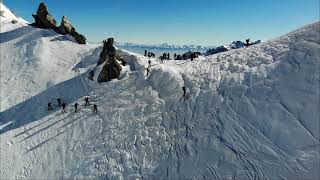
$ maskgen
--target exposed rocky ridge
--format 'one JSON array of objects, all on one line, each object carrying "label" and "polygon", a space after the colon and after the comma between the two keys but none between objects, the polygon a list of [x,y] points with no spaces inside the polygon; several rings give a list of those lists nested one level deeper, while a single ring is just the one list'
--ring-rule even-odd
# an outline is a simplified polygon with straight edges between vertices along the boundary
[{"label": "exposed rocky ridge", "polygon": [[261,40],[259,40],[252,42],[248,42],[251,40],[249,39],[245,40],[247,41],[246,43],[241,41],[233,41],[231,44],[227,45],[222,45],[214,48],[208,49],[206,53],[204,53],[208,56],[209,55],[220,53],[233,49],[237,49],[250,46],[253,45],[261,43]]},{"label": "exposed rocky ridge", "polygon": [[86,44],[86,38],[81,34],[79,34],[71,23],[66,16],[63,16],[61,22],[61,24],[58,31],[60,34],[64,35],[68,34],[74,37],[76,41],[80,44]]},{"label": "exposed rocky ridge", "polygon": [[34,16],[35,22],[31,25],[38,28],[51,29],[57,30],[56,21],[53,16],[49,13],[47,5],[44,3],[40,3],[36,14],[32,14],[33,18]]},{"label": "exposed rocky ridge", "polygon": [[86,38],[81,34],[79,34],[71,23],[67,18],[66,16],[63,16],[61,22],[61,24],[58,28],[56,24],[57,24],[56,21],[53,16],[49,13],[47,5],[44,3],[40,3],[38,8],[37,13],[32,15],[36,21],[31,25],[37,28],[52,29],[56,31],[56,32],[60,34],[65,35],[69,34],[71,36],[80,44],[86,44]]},{"label": "exposed rocky ridge", "polygon": [[119,61],[117,60],[122,61],[116,54],[116,50],[114,46],[113,47],[114,39],[112,38],[108,38],[106,42],[104,39],[103,44],[103,49],[100,55],[100,58],[97,64],[97,66],[101,65],[105,62],[106,62],[98,76],[97,82],[106,82],[119,77],[120,76],[120,72],[122,69],[121,65],[117,62]]}]

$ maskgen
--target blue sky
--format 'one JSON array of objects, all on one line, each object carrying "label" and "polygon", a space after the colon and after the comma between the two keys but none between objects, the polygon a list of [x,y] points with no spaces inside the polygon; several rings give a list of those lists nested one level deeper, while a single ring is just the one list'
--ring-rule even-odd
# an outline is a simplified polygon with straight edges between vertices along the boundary
[{"label": "blue sky", "polygon": [[47,3],[50,12],[60,24],[61,17],[65,15],[69,18],[78,31],[86,36],[89,41],[94,42],[99,42],[106,38],[111,36],[115,37],[117,41],[124,42],[142,43],[153,44],[158,43],[181,44],[218,45],[231,42],[235,40],[243,40],[247,38],[265,40],[279,36],[301,26],[314,22],[319,19],[319,0],[85,0],[11,0],[3,0],[5,5],[17,14],[30,22],[34,22],[31,14],[36,12],[38,4],[41,2]]}]

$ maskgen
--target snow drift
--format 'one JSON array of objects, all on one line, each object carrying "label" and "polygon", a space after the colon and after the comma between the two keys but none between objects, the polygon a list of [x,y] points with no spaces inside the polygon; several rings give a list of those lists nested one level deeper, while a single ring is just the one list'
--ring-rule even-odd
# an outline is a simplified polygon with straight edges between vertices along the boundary
[{"label": "snow drift", "polygon": [[[1,62],[3,53],[18,54],[10,63],[1,63],[1,76],[4,69],[18,73],[16,66],[28,64],[22,57],[28,55],[30,63],[46,61],[46,66],[28,66],[28,71],[47,71],[54,82],[50,87],[42,87],[43,91],[31,88],[28,100],[23,99],[17,104],[19,94],[7,90],[3,95],[13,99],[11,105],[2,110],[0,117],[0,152],[1,156],[0,177],[5,178],[36,179],[67,179],[71,178],[84,179],[92,178],[103,179],[318,179],[319,159],[319,101],[320,23],[316,22],[276,39],[246,48],[229,51],[193,61],[168,61],[161,65],[157,59],[152,59],[150,76],[146,78],[145,73],[148,58],[125,51],[121,51],[123,57],[128,63],[121,72],[120,78],[101,84],[88,80],[87,74],[71,75],[66,79],[60,78],[60,73],[68,71],[72,67],[82,68],[84,72],[98,61],[97,55],[100,47],[93,48],[89,45],[77,46],[69,46],[70,41],[59,41],[51,42],[43,33],[47,31],[33,29],[34,36],[24,35],[29,32],[14,33],[15,38],[10,38],[13,34],[1,33],[1,40],[10,37],[7,41],[1,43]],[[28,48],[33,41],[45,43],[39,53],[49,53],[47,46],[57,48],[52,60],[45,60],[47,56],[29,53]],[[68,105],[66,113],[61,113],[54,103],[54,111],[48,112],[45,107],[49,99],[60,95]],[[11,86],[28,88],[30,81],[37,77],[32,72],[30,76],[17,76]],[[83,98],[88,95],[91,99],[91,104],[98,104],[99,114],[93,114],[90,107],[85,107]],[[23,47],[10,49],[17,40],[25,42]],[[63,60],[68,61],[67,65],[58,65],[64,62],[57,58],[61,53],[68,54]],[[80,103],[80,111],[74,114],[72,105],[76,102]],[[86,58],[74,58],[80,50],[86,52]],[[181,86],[186,86],[188,90],[186,97],[182,97]],[[41,76],[41,85],[46,80],[47,72]],[[4,81],[13,75],[1,79],[1,89]],[[71,49],[62,50],[67,47]]]}]

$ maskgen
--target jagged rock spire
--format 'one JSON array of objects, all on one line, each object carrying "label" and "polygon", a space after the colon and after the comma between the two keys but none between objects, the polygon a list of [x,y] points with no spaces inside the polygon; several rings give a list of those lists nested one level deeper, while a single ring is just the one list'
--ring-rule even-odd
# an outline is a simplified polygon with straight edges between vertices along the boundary
[{"label": "jagged rock spire", "polygon": [[100,55],[100,58],[97,65],[100,65],[106,62],[98,76],[97,82],[106,82],[119,77],[120,76],[120,72],[122,69],[121,65],[117,62],[116,50],[114,46],[113,47],[114,39],[112,38],[108,38],[107,41],[103,41],[103,45],[104,43],[103,49]]},{"label": "jagged rock spire", "polygon": [[81,34],[79,34],[71,23],[67,18],[66,16],[63,16],[61,21],[61,25],[58,27],[57,28],[56,21],[50,13],[49,13],[47,5],[44,3],[40,3],[38,8],[37,13],[32,15],[36,21],[31,25],[37,28],[52,29],[56,31],[58,33],[63,35],[67,35],[68,34],[74,37],[75,40],[80,44],[86,44],[86,38]]},{"label": "jagged rock spire", "polygon": [[39,28],[52,29],[56,30],[57,29],[56,25],[56,21],[50,13],[49,13],[47,5],[44,3],[40,3],[38,8],[37,13],[32,15],[34,17],[35,21],[36,22],[32,24],[33,26]]}]

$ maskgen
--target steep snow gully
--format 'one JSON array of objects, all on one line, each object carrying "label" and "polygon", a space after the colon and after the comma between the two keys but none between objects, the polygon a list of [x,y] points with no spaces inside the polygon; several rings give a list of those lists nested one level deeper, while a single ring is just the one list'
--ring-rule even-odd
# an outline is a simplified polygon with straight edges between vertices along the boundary
[{"label": "steep snow gully", "polygon": [[[9,105],[0,115],[0,177],[6,179],[67,179],[71,178],[84,179],[90,178],[103,179],[270,179],[319,179],[319,126],[319,101],[320,23],[316,22],[277,39],[249,47],[197,59],[193,61],[167,61],[162,64],[156,59],[151,59],[152,63],[150,77],[145,75],[148,58],[122,50],[118,50],[128,64],[124,66],[120,78],[106,83],[98,83],[88,80],[87,73],[97,62],[100,46],[91,47],[86,50],[86,56],[82,56],[70,67],[64,67],[70,71],[78,69],[80,75],[69,75],[70,79],[60,81],[38,93],[33,94],[26,100],[14,105]],[[61,113],[53,100],[55,110],[48,112],[45,107],[49,100],[60,96],[67,104],[67,113]],[[97,115],[91,112],[92,106],[84,107],[84,96],[90,96],[92,104],[97,104],[99,109]],[[77,101],[80,105],[80,112],[73,112],[73,105]],[[187,87],[187,97],[182,97],[182,85]],[[83,45],[77,49],[84,49],[88,45]],[[73,57],[71,52],[68,56]]]}]

